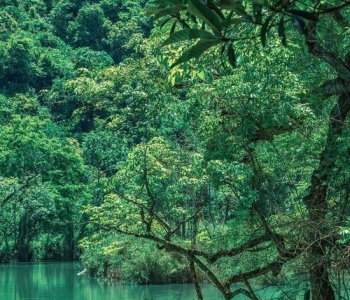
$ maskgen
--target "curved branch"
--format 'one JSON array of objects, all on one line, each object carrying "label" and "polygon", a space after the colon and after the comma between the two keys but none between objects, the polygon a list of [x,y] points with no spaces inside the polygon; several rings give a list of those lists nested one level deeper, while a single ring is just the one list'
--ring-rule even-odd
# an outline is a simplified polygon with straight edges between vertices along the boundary
[{"label": "curved branch", "polygon": [[18,188],[8,195],[1,201],[0,206],[1,207],[2,207],[12,198],[19,192],[20,192],[30,187],[32,180],[36,178],[39,175],[35,174],[37,175],[33,175],[27,178],[23,184]]},{"label": "curved branch", "polygon": [[228,250],[221,250],[216,252],[216,253],[209,255],[207,254],[204,256],[208,262],[213,263],[224,257],[232,257],[242,253],[259,245],[260,244],[271,240],[271,239],[270,235],[266,234],[262,235],[262,236],[248,240],[248,241],[237,247],[232,248]]},{"label": "curved branch", "polygon": [[343,5],[333,7],[329,6],[322,6],[325,8],[317,13],[318,14],[327,14],[331,13],[338,12],[342,9],[348,6],[350,6],[350,1],[347,1],[342,4]]},{"label": "curved branch", "polygon": [[350,69],[341,58],[331,51],[328,50],[321,46],[320,42],[317,36],[317,21],[310,21],[305,32],[306,40],[306,44],[310,53],[316,57],[321,59],[328,63],[328,64],[334,68],[340,78],[347,82],[350,82]]},{"label": "curved branch", "polygon": [[240,282],[244,282],[245,280],[255,278],[260,276],[266,274],[271,271],[272,272],[274,276],[278,275],[282,268],[285,263],[293,259],[298,256],[302,253],[302,249],[292,249],[288,250],[284,251],[286,252],[280,254],[274,261],[267,264],[265,266],[259,267],[253,270],[242,273],[236,274],[228,278],[227,281],[228,284],[231,285],[234,283]]},{"label": "curved branch", "polygon": [[332,79],[325,82],[320,86],[316,88],[313,92],[313,94],[318,96],[319,97],[324,100],[332,96],[339,95],[345,93],[349,93],[350,91],[350,85],[345,83],[344,82],[341,78],[335,78],[337,79]]},{"label": "curved branch", "polygon": [[232,293],[232,298],[235,298],[233,297],[240,295],[238,294],[242,294],[248,298],[253,300],[257,298],[254,298],[249,291],[243,288],[239,288],[237,289],[233,292]]},{"label": "curved branch", "polygon": [[170,237],[176,233],[182,225],[197,217],[198,217],[199,213],[201,212],[202,208],[199,208],[194,214],[183,220],[178,223],[173,229],[169,229],[166,234],[164,238],[166,239],[164,240],[170,241]]}]

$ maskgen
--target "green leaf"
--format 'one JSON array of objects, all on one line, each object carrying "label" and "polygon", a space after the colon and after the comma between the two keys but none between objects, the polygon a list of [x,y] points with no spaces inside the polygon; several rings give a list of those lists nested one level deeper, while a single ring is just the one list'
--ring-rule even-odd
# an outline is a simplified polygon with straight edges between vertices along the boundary
[{"label": "green leaf", "polygon": [[286,42],[285,28],[284,23],[284,15],[280,20],[278,27],[278,34],[282,41],[283,46],[286,46],[287,45]]},{"label": "green leaf", "polygon": [[149,2],[154,5],[159,5],[159,7],[163,7],[163,8],[170,4],[176,5],[181,4],[181,1],[177,0],[154,0]]},{"label": "green leaf", "polygon": [[223,21],[222,24],[225,32],[226,32],[231,23],[232,18],[233,14],[233,11],[231,11]]},{"label": "green leaf", "polygon": [[146,15],[153,15],[155,20],[156,20],[164,16],[169,15],[177,14],[186,9],[186,6],[182,5],[183,4],[180,4],[172,6],[167,6],[164,8],[145,8],[144,10],[146,13]]},{"label": "green leaf", "polygon": [[302,34],[306,35],[307,33],[307,29],[306,25],[304,21],[301,17],[294,15],[292,17],[292,23],[295,28]]},{"label": "green leaf", "polygon": [[219,1],[215,3],[220,7],[228,10],[233,11],[237,14],[246,18],[250,21],[252,21],[252,19],[250,15],[249,16],[245,9],[245,8],[239,0],[219,0]]},{"label": "green leaf", "polygon": [[174,33],[177,23],[177,21],[175,21],[172,25],[171,29],[170,30],[170,35]]},{"label": "green leaf", "polygon": [[163,42],[162,46],[168,45],[174,43],[188,40],[200,38],[205,39],[215,39],[215,36],[209,32],[203,30],[187,28],[186,29],[178,31],[174,33],[167,39]]},{"label": "green leaf", "polygon": [[210,4],[210,9],[211,9],[217,13],[217,14],[222,20],[226,18],[225,17],[224,15],[218,6],[217,6],[213,3]]},{"label": "green leaf", "polygon": [[218,6],[224,8],[224,9],[233,10],[235,8],[236,4],[237,4],[241,1],[237,0],[219,0],[215,2]]},{"label": "green leaf", "polygon": [[222,56],[225,51],[226,47],[226,43],[224,43],[221,48],[221,54]]},{"label": "green leaf", "polygon": [[299,16],[305,19],[316,22],[318,19],[317,15],[314,14],[306,11],[304,11],[292,9],[293,10],[288,10],[287,12],[292,14],[295,15]]},{"label": "green leaf", "polygon": [[274,15],[269,15],[271,16],[267,17],[264,23],[261,28],[260,34],[261,40],[263,47],[267,46],[266,45],[266,38],[268,30],[268,27],[271,20]]},{"label": "green leaf", "polygon": [[228,56],[229,62],[233,68],[236,68],[237,67],[235,54],[232,44],[230,44],[230,46],[228,48]]},{"label": "green leaf", "polygon": [[198,17],[207,23],[216,34],[220,36],[222,35],[221,30],[222,32],[222,26],[220,17],[212,10],[209,7],[199,0],[189,0],[188,7],[189,14],[190,13]]},{"label": "green leaf", "polygon": [[254,0],[252,1],[254,5],[255,4],[262,6],[268,6],[268,0]]},{"label": "green leaf", "polygon": [[217,39],[213,39],[209,40],[208,39],[204,39],[199,41],[195,45],[183,53],[174,63],[171,67],[171,68],[184,62],[186,62],[193,58],[199,58],[203,52],[212,47],[221,43],[221,40]]},{"label": "green leaf", "polygon": [[168,20],[169,21],[173,18],[171,17],[168,18],[164,21],[161,23],[160,28],[162,28],[167,22],[168,24]]},{"label": "green leaf", "polygon": [[143,10],[146,14],[147,15],[149,16],[154,14],[162,10],[163,9],[161,9],[158,7],[146,7],[148,8],[144,8]]},{"label": "green leaf", "polygon": [[242,17],[237,18],[225,19],[224,26],[225,30],[229,29],[229,26],[233,25],[237,25],[238,24],[250,22],[250,20],[247,20],[249,19]]}]

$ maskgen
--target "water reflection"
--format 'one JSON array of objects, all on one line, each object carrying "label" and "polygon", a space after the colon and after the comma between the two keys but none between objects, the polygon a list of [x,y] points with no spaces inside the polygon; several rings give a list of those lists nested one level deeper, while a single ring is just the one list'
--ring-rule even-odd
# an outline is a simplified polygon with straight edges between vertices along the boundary
[{"label": "water reflection", "polygon": [[[82,270],[74,263],[35,263],[29,264],[18,263],[14,264],[4,264],[0,265],[0,299],[13,300],[42,300],[46,299],[53,300],[144,300],[188,300],[197,299],[192,285],[170,285],[148,286],[109,284],[102,282],[98,282],[96,279],[90,278],[86,274],[82,276],[77,276],[77,273]],[[203,285],[203,293],[206,300],[217,300],[222,299],[217,291],[211,285]]]}]

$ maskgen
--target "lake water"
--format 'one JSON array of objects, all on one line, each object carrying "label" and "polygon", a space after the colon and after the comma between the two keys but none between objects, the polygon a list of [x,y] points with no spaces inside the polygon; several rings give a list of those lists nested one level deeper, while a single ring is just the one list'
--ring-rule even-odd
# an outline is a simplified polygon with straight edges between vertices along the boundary
[{"label": "lake water", "polygon": [[[86,274],[79,276],[76,275],[81,270],[77,264],[73,262],[52,262],[48,263],[22,263],[0,264],[0,299],[3,300],[192,300],[197,299],[195,291],[192,284],[170,285],[150,285],[146,286],[119,284],[118,283],[110,284],[91,278]],[[202,286],[205,300],[218,300],[223,299],[213,286],[206,284]],[[275,298],[276,294],[272,297],[271,292],[268,298],[262,296],[262,299],[270,299]],[[243,297],[235,297],[235,300],[248,299]]]},{"label": "lake water", "polygon": [[[118,284],[119,283],[110,284],[91,278],[86,274],[79,276],[76,275],[81,270],[75,262],[61,263],[63,262],[51,263],[24,263],[0,264],[0,299],[4,300],[113,300],[189,300],[196,299],[196,295],[192,284],[177,285],[151,285],[145,286]],[[203,285],[203,292],[208,300],[222,299],[217,291],[210,285]]]}]

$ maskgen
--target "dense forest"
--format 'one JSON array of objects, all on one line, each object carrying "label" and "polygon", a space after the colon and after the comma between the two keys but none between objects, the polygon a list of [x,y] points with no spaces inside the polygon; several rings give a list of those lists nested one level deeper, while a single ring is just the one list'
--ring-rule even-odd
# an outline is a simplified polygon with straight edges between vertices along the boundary
[{"label": "dense forest", "polygon": [[350,2],[343,0],[150,0],[22,0],[1,0],[0,9],[0,261],[80,260],[91,276],[140,284],[184,283],[193,282],[199,299],[203,299],[200,282],[211,282],[226,300],[242,295],[257,300],[256,290],[267,285],[283,291],[281,299],[329,300],[350,299],[350,124]]}]

